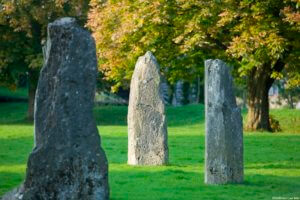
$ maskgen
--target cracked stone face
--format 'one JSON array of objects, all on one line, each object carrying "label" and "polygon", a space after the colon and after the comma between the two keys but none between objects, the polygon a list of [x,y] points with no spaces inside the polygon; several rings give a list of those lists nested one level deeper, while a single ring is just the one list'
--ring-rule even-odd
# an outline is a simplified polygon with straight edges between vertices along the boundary
[{"label": "cracked stone face", "polygon": [[241,183],[243,180],[243,136],[241,110],[237,107],[233,87],[233,81],[228,68],[225,63],[220,60],[207,60],[205,63],[205,118],[206,122],[205,151],[205,183],[210,184]]},{"label": "cracked stone face", "polygon": [[162,165],[168,163],[167,125],[165,110],[162,93],[162,79],[160,75],[159,66],[156,59],[151,52],[147,52],[146,54],[138,59],[131,81],[128,117],[128,164],[133,165]]},{"label": "cracked stone face", "polygon": [[75,19],[69,18],[62,18],[48,25],[48,34],[47,45],[45,51],[45,63],[40,74],[36,96],[35,105],[35,145],[33,150],[28,159],[26,178],[22,186],[5,196],[3,199],[12,199],[35,200],[44,199],[75,200],[81,199],[92,200],[105,200],[109,199],[108,175],[108,164],[105,153],[101,147],[100,137],[93,116],[93,103],[96,86],[97,70],[97,65],[95,45],[90,33],[80,27],[76,24]]}]

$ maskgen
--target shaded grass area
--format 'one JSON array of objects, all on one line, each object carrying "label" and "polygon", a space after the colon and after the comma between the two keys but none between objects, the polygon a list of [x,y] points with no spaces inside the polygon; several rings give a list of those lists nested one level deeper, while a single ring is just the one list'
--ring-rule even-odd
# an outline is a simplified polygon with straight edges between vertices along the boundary
[{"label": "shaded grass area", "polygon": [[[191,200],[206,199],[211,200],[228,199],[272,199],[272,197],[300,197],[300,126],[294,122],[300,121],[300,111],[294,110],[272,110],[272,114],[281,121],[283,132],[273,134],[261,132],[253,133],[245,133],[244,141],[245,145],[245,183],[238,185],[208,186],[204,184],[204,105],[191,105],[177,108],[171,107],[167,108],[169,128],[168,127],[169,137],[170,161],[169,166],[155,167],[135,167],[127,165],[127,131],[126,122],[127,108],[123,106],[111,107],[97,107],[94,111],[101,135],[103,148],[105,149],[110,164],[109,169],[109,175],[111,195],[112,200],[132,199],[151,200],[180,200],[184,199]],[[22,103],[0,104],[0,196],[20,183],[24,178],[27,158],[32,148],[33,142],[33,125],[22,122],[26,114],[26,104]]]},{"label": "shaded grass area", "polygon": [[28,93],[27,88],[19,88],[15,90],[11,90],[5,87],[0,87],[0,97],[5,97],[15,99],[24,99],[28,98]]},{"label": "shaded grass area", "polygon": [[18,124],[23,124],[27,123],[25,119],[26,119],[27,105],[26,103],[0,103],[0,124],[13,124],[11,125]]},{"label": "shaded grass area", "polygon": [[[168,119],[168,126],[171,127],[177,126],[176,127],[185,125],[191,125],[199,123],[204,123],[204,108],[203,106],[193,105],[188,105],[190,106],[179,107],[173,108],[175,107],[167,107]],[[94,114],[98,125],[126,125],[127,123],[127,106],[105,106],[101,107],[96,107],[94,110]]]}]

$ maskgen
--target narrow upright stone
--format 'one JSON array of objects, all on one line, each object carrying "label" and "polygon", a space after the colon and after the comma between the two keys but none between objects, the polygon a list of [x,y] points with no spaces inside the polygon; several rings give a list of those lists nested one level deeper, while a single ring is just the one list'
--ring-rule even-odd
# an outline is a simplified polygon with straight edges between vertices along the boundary
[{"label": "narrow upright stone", "polygon": [[243,142],[242,119],[240,109],[237,107],[233,87],[233,81],[228,68],[225,63],[220,60],[205,60],[205,115],[206,125],[205,132],[206,130],[205,149],[205,183],[210,184],[242,183],[243,179]]},{"label": "narrow upright stone", "polygon": [[174,89],[172,103],[173,106],[180,106],[184,105],[185,96],[184,93],[184,81],[180,80],[179,81],[178,80],[174,86]]},{"label": "narrow upright stone", "polygon": [[128,164],[133,165],[162,165],[168,163],[167,126],[164,101],[163,103],[162,88],[161,86],[162,82],[159,66],[156,59],[151,52],[147,52],[146,54],[138,59],[131,81],[130,92],[128,116]]},{"label": "narrow upright stone", "polygon": [[170,90],[171,90],[169,85],[165,78],[164,77],[161,84],[161,88],[163,89],[161,89],[164,102],[165,105],[169,105],[170,103]]},{"label": "narrow upright stone", "polygon": [[35,146],[29,157],[25,182],[14,194],[4,198],[10,199],[37,200],[41,199],[76,200],[82,199],[91,200],[105,200],[109,199],[108,177],[108,163],[104,152],[100,145],[100,139],[92,111],[95,91],[96,87],[97,67],[95,44],[89,32],[78,26],[73,18],[63,18],[53,22],[48,25],[48,37],[45,52],[46,57],[45,62],[40,74],[36,96],[35,113]]}]

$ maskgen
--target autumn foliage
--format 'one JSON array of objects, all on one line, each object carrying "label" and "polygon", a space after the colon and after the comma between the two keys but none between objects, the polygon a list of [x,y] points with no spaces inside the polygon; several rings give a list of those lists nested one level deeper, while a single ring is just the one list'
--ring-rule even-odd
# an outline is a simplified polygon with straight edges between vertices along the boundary
[{"label": "autumn foliage", "polygon": [[43,0],[0,0],[0,81],[0,85],[9,87],[10,88],[16,88],[19,79],[21,75],[28,77],[28,91],[29,95],[28,119],[33,119],[33,107],[36,87],[40,68],[42,67],[43,63],[42,45],[45,40],[47,31],[47,24],[60,17],[67,16],[75,16],[81,23],[83,25],[86,18],[86,12],[88,11],[89,1],[85,0],[55,0],[51,1]]},{"label": "autumn foliage", "polygon": [[47,1],[25,0],[19,1],[1,0],[0,9],[0,75],[1,85],[15,87],[18,74],[26,72],[30,74],[40,68],[42,64],[42,44],[46,36],[46,28],[48,23],[61,16],[74,16],[84,25],[87,18],[86,27],[91,30],[96,42],[99,68],[111,85],[113,91],[117,91],[120,87],[128,88],[131,77],[137,58],[149,50],[153,52],[161,65],[161,71],[171,84],[180,79],[191,81],[198,77],[203,77],[203,60],[210,58],[219,58],[231,64],[236,79],[242,78],[247,83],[249,112],[248,117],[248,129],[271,129],[269,122],[268,91],[275,79],[285,79],[288,87],[300,87],[300,36],[300,14],[299,10],[300,0],[266,0],[262,1],[246,0],[127,0],[59,0]]},{"label": "autumn foliage", "polygon": [[286,79],[290,87],[300,86],[300,75],[299,58],[300,53],[299,22],[299,0],[267,0],[263,1],[241,0],[226,0],[222,1],[212,0],[127,0],[115,1],[111,0],[103,1],[91,0],[91,9],[89,13],[88,27],[92,30],[97,43],[100,68],[105,74],[107,79],[112,81],[114,85],[113,89],[128,85],[137,57],[149,50],[153,51],[163,67],[162,71],[170,82],[179,79],[186,79],[191,80],[197,74],[203,74],[203,60],[209,58],[221,58],[232,64],[237,72],[238,76],[246,80],[248,87],[248,104],[249,108],[248,129],[264,129],[271,130],[269,122],[268,91],[275,79]]}]

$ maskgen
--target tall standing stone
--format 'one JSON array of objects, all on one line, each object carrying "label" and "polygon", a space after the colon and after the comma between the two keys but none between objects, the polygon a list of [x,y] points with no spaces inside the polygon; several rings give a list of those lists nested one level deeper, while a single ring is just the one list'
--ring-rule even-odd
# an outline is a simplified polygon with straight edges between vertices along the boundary
[{"label": "tall standing stone", "polygon": [[163,100],[161,83],[162,85],[162,80],[160,73],[159,65],[156,59],[151,52],[147,52],[146,54],[138,59],[131,81],[130,92],[128,116],[128,164],[133,165],[162,165],[168,163],[167,126],[165,111],[165,106]]},{"label": "tall standing stone", "polygon": [[242,183],[243,179],[243,137],[241,112],[236,103],[233,86],[233,81],[228,68],[225,63],[220,60],[205,60],[205,110],[206,128],[205,151],[205,183],[210,184]]},{"label": "tall standing stone", "polygon": [[48,36],[45,53],[46,57],[45,62],[40,74],[35,103],[35,146],[29,157],[25,182],[16,192],[3,198],[10,199],[37,200],[41,199],[76,200],[80,199],[93,200],[109,200],[108,172],[108,163],[104,152],[100,145],[100,139],[92,111],[95,91],[96,87],[97,67],[95,44],[89,32],[79,27],[73,18],[61,18],[48,25]]},{"label": "tall standing stone", "polygon": [[174,90],[173,94],[172,103],[173,106],[180,106],[184,105],[185,96],[184,93],[184,81],[180,80],[176,82],[174,86]]},{"label": "tall standing stone", "polygon": [[198,103],[197,99],[198,101],[198,88],[196,83],[192,83],[190,84],[189,85],[188,96],[188,100],[190,104],[196,104]]},{"label": "tall standing stone", "polygon": [[161,89],[164,102],[165,105],[169,105],[170,103],[170,87],[166,79],[164,77],[163,80],[161,84]]}]

